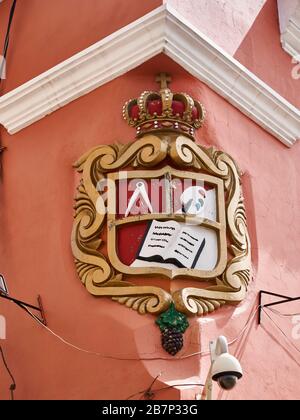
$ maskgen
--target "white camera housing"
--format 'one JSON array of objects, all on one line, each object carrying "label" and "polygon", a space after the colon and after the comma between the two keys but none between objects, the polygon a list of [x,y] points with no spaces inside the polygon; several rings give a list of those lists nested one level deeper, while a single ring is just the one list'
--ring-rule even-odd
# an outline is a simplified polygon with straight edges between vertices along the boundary
[{"label": "white camera housing", "polygon": [[228,390],[232,389],[236,384],[239,379],[243,376],[242,368],[238,360],[233,356],[229,354],[227,341],[225,337],[221,336],[215,341],[210,343],[211,348],[212,362],[212,379],[218,382],[219,386],[223,389]]}]

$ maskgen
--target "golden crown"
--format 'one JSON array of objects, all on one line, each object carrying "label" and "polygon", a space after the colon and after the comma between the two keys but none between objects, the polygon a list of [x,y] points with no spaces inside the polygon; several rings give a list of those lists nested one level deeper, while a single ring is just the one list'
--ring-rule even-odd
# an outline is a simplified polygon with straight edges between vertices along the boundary
[{"label": "golden crown", "polygon": [[147,133],[155,131],[171,131],[180,132],[193,139],[195,130],[202,126],[205,118],[205,108],[201,103],[185,93],[172,93],[168,86],[171,81],[171,77],[165,73],[162,73],[156,77],[156,82],[160,83],[161,88],[159,92],[148,91],[144,91],[138,99],[132,99],[126,102],[123,108],[123,116],[130,126],[136,127],[137,131],[137,138]]}]

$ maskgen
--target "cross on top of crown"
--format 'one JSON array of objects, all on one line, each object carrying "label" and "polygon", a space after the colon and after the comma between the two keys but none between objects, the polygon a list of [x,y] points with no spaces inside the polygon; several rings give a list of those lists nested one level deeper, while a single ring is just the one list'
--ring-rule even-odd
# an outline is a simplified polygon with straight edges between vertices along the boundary
[{"label": "cross on top of crown", "polygon": [[159,73],[161,74],[157,75],[155,81],[160,84],[160,86],[161,90],[168,89],[168,84],[172,82],[171,76],[170,76],[166,73]]}]

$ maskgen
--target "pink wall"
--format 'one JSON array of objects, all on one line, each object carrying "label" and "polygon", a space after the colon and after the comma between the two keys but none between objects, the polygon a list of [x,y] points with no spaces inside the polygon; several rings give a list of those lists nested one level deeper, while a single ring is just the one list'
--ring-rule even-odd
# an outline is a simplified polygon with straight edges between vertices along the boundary
[{"label": "pink wall", "polygon": [[201,31],[231,55],[234,55],[236,51],[257,17],[267,0],[211,0],[167,0],[166,2],[186,18]]},{"label": "pink wall", "polygon": [[[162,4],[162,0],[149,0],[145,1],[133,0],[129,2],[118,0],[90,0],[86,1],[78,0],[28,0],[17,2],[13,24],[10,37],[11,47],[9,53],[7,67],[7,80],[3,94],[45,71],[76,53],[105,37],[149,12]],[[6,30],[10,7],[13,0],[6,0],[0,7],[0,39],[3,40]]]},{"label": "pink wall", "polygon": [[292,79],[293,64],[292,59],[281,47],[277,4],[277,0],[225,0],[221,1],[213,0],[167,0],[167,3],[177,10],[184,17],[217,44],[284,97],[295,105],[300,107],[299,80]]},{"label": "pink wall", "polygon": [[[0,92],[4,94],[78,52],[163,4],[163,0],[151,0],[145,1],[130,0],[131,8],[123,0],[89,0],[85,3],[80,0],[72,0],[72,8],[70,8],[70,0],[44,0],[42,8],[39,0],[18,1],[10,38],[11,45],[7,62],[7,79]],[[298,90],[299,81],[292,78],[293,65],[290,56],[281,48],[277,4],[276,0],[246,0],[242,2],[237,0],[210,1],[202,0],[168,0],[167,2],[205,34],[239,61],[295,105],[300,106]],[[4,39],[11,0],[7,0],[0,5],[0,39]]]},{"label": "pink wall", "polygon": [[299,5],[299,1],[297,0],[278,0],[278,8],[279,18],[280,28],[282,33],[285,31],[287,26],[289,22],[290,17],[293,15],[296,10],[297,6]]},{"label": "pink wall", "polygon": [[268,0],[258,16],[255,22],[235,54],[235,58],[285,98],[299,108],[300,106],[300,79],[293,79],[293,70],[296,64],[292,62],[292,57],[283,50],[281,46],[280,37],[277,6],[276,1]]},{"label": "pink wall", "polygon": [[[38,292],[42,295],[49,325],[54,330],[79,346],[111,355],[126,355],[137,357],[143,354],[153,357],[165,356],[160,346],[160,336],[153,317],[140,315],[106,299],[96,300],[84,290],[76,274],[69,243],[72,224],[72,209],[76,178],[71,164],[82,154],[95,145],[120,141],[125,143],[133,139],[133,130],[126,126],[121,117],[121,106],[125,100],[147,88],[154,88],[153,75],[162,68],[172,73],[174,79],[173,90],[186,91],[203,100],[208,112],[207,123],[198,136],[200,143],[223,148],[237,159],[242,169],[247,172],[244,185],[247,208],[255,210],[249,214],[250,231],[254,245],[258,244],[257,272],[247,301],[237,309],[227,308],[203,321],[195,319],[185,336],[185,354],[207,348],[208,340],[223,332],[230,340],[238,334],[254,305],[255,293],[262,288],[293,295],[299,291],[297,277],[299,273],[299,188],[297,184],[299,146],[287,149],[205,86],[188,75],[166,57],[161,56],[80,99],[12,137],[2,130],[3,142],[8,148],[4,155],[4,176],[0,191],[2,199],[0,222],[2,239],[0,246],[1,269],[9,281],[11,293],[33,303]],[[163,371],[162,382],[192,381],[205,378],[208,359],[196,357],[175,362],[158,361],[136,362],[108,360],[78,352],[65,346],[11,304],[2,303],[1,310],[8,320],[8,337],[4,344],[6,352],[18,383],[16,397],[21,398],[124,398],[148,385],[154,376]],[[245,372],[245,377],[230,397],[239,398],[279,398],[298,397],[298,387],[296,355],[291,355],[284,341],[270,323],[266,322],[264,329],[254,324],[243,345],[239,343],[238,350]],[[1,365],[0,376],[2,394],[7,388],[9,381]],[[176,397],[174,391],[156,397]],[[196,391],[192,390],[181,395],[191,397]],[[291,326],[287,321],[286,330],[291,332]]]},{"label": "pink wall", "polygon": [[[97,299],[90,296],[82,286],[76,272],[70,247],[70,235],[72,227],[73,199],[78,179],[72,165],[81,155],[96,145],[117,142],[126,143],[134,139],[134,131],[122,121],[121,110],[123,103],[146,89],[155,89],[154,75],[162,70],[170,72],[173,77],[172,90],[186,91],[203,102],[208,112],[206,124],[197,135],[197,142],[223,149],[232,155],[245,173],[243,181],[250,233],[253,246],[253,260],[255,275],[247,300],[237,308],[228,307],[205,319],[192,318],[190,327],[185,336],[184,355],[207,349],[209,340],[222,333],[232,340],[238,335],[256,304],[257,291],[264,289],[290,295],[299,295],[300,212],[299,163],[299,143],[289,150],[203,84],[195,79],[162,54],[138,68],[98,89],[12,136],[1,127],[2,142],[7,148],[3,155],[3,177],[0,187],[0,266],[9,283],[11,294],[34,304],[38,292],[42,297],[49,327],[75,345],[111,356],[130,358],[153,358],[166,356],[160,345],[160,334],[152,316],[143,316],[107,299]],[[208,357],[195,357],[173,361],[160,360],[136,361],[106,359],[76,351],[60,342],[12,304],[1,301],[0,312],[7,318],[7,340],[1,342],[17,382],[16,399],[123,399],[149,386],[154,377],[163,372],[157,388],[170,384],[205,380],[209,362]],[[240,358],[245,374],[235,390],[230,393],[219,393],[215,386],[215,397],[235,399],[286,399],[299,397],[299,357],[265,316],[263,327],[258,327],[254,319],[248,333],[232,347],[231,351]],[[26,61],[24,71],[19,67],[12,72],[5,88],[15,86],[58,58],[55,52],[49,62],[38,53],[30,66]],[[180,391],[172,389],[156,393],[156,399],[181,398],[194,398],[198,388],[188,388]],[[0,396],[8,399],[10,380],[0,363]],[[291,339],[292,325],[290,319],[280,320],[274,313],[273,316]],[[69,55],[71,46],[57,47],[62,59]],[[23,53],[14,49],[12,55],[18,63]],[[297,312],[295,305],[279,308],[286,312]],[[274,62],[270,53],[264,62]],[[287,84],[288,93],[292,95],[292,84]],[[34,43],[41,42],[33,35]],[[278,72],[284,72],[280,65]]]}]

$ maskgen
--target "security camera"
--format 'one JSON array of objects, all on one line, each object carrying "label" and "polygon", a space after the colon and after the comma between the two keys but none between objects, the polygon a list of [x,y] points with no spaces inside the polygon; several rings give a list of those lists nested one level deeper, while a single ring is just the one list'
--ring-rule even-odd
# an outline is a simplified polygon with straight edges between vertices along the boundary
[{"label": "security camera", "polygon": [[241,378],[243,374],[241,366],[238,360],[233,356],[228,353],[223,353],[216,358],[213,364],[212,369],[212,380],[217,381],[220,387],[226,390],[230,390],[236,385],[237,381]]},{"label": "security camera", "polygon": [[210,343],[212,362],[212,380],[217,381],[220,387],[225,390],[231,390],[235,386],[237,382],[243,375],[242,367],[237,359],[233,356],[229,354],[227,341],[224,336],[220,336],[216,341]]}]

